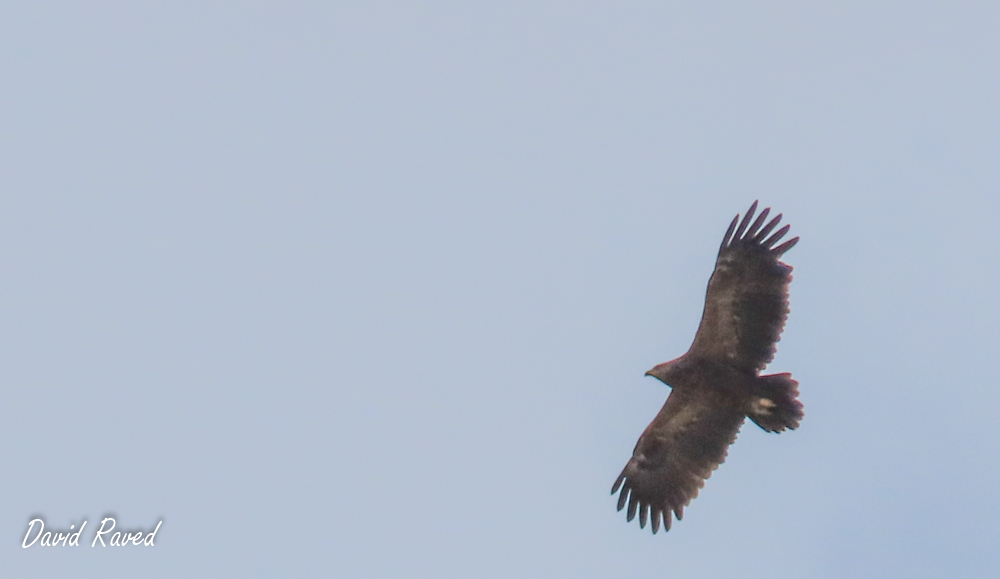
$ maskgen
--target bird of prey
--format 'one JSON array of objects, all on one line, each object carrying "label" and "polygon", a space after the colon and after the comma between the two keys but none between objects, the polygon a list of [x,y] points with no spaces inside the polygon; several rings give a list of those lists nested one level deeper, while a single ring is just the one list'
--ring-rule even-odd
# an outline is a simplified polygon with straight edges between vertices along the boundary
[{"label": "bird of prey", "polygon": [[730,446],[747,416],[765,431],[774,432],[797,428],[803,416],[803,405],[797,400],[798,384],[788,373],[759,375],[772,358],[789,312],[788,291],[792,268],[779,259],[798,242],[798,236],[774,247],[788,233],[788,224],[768,237],[781,220],[780,214],[765,225],[770,209],[765,209],[754,219],[756,200],[742,220],[734,218],[724,237],[708,287],[702,319],[690,349],[683,356],[656,366],[647,373],[673,388],[664,405],[640,437],[631,458],[613,486],[611,494],[621,490],[617,506],[619,511],[627,504],[627,521],[631,521],[638,511],[641,528],[650,519],[653,534],[659,530],[661,518],[666,531],[670,529],[673,514],[681,521],[684,507],[696,497],[704,482],[725,458]]}]

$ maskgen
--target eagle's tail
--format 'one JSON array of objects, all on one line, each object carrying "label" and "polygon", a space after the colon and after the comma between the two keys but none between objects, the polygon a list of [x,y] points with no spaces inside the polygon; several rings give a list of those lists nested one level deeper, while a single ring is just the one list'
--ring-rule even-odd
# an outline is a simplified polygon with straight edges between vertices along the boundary
[{"label": "eagle's tail", "polygon": [[796,429],[804,415],[802,403],[798,401],[798,383],[787,373],[761,376],[755,379],[754,386],[755,391],[747,412],[748,417],[764,430],[770,432],[780,432],[786,429]]}]

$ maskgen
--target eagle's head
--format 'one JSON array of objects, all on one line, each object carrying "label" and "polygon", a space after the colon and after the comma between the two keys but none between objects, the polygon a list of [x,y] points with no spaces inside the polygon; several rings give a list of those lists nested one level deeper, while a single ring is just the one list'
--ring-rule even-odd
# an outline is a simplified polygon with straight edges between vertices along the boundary
[{"label": "eagle's head", "polygon": [[682,370],[679,363],[679,359],[666,362],[658,365],[646,372],[645,376],[652,376],[671,387],[679,377]]}]

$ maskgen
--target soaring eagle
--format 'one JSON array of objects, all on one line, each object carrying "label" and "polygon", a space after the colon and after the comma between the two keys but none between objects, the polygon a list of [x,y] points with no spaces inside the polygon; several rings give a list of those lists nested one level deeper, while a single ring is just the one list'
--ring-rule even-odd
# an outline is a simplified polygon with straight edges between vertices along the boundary
[{"label": "soaring eagle", "polygon": [[770,209],[764,209],[751,224],[757,205],[756,200],[743,219],[734,218],[724,237],[708,287],[703,315],[692,345],[684,356],[656,366],[645,374],[657,378],[672,388],[664,406],[639,438],[631,458],[612,487],[612,495],[620,489],[617,510],[628,504],[627,520],[631,522],[638,510],[640,526],[644,528],[649,517],[653,534],[659,530],[661,518],[666,531],[670,529],[673,514],[681,521],[684,509],[698,493],[704,482],[725,458],[730,446],[747,416],[765,431],[774,432],[797,428],[803,416],[803,406],[798,400],[798,383],[788,374],[759,375],[772,358],[789,312],[788,291],[792,268],[778,259],[798,242],[798,236],[774,247],[788,232],[788,224],[767,237],[780,221],[781,214],[763,226]]}]

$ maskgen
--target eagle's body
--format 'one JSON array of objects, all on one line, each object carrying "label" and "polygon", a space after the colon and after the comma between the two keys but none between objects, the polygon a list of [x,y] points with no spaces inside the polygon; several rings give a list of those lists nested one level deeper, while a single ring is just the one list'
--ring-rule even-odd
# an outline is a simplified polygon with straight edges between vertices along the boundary
[{"label": "eagle's body", "polygon": [[789,374],[758,375],[771,360],[788,314],[788,289],[792,268],[778,259],[798,241],[797,237],[771,249],[788,232],[788,225],[767,237],[781,219],[780,215],[762,227],[770,209],[765,209],[751,225],[756,201],[742,221],[736,216],[725,235],[708,288],[703,316],[692,346],[686,354],[646,372],[673,387],[666,403],[639,439],[632,457],[615,483],[611,494],[621,489],[618,510],[628,504],[628,521],[638,512],[642,527],[650,516],[654,534],[659,529],[661,518],[667,531],[670,527],[673,512],[680,521],[685,506],[694,498],[714,469],[725,460],[727,450],[747,416],[770,433],[796,428],[803,415],[796,384]]}]

